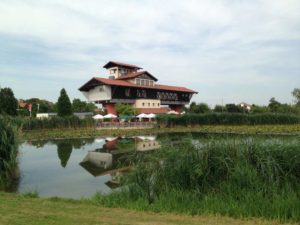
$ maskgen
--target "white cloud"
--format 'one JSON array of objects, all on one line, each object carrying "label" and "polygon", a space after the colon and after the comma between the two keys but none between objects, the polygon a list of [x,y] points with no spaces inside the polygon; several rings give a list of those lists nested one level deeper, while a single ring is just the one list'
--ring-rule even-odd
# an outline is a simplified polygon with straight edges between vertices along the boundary
[{"label": "white cloud", "polygon": [[[200,91],[206,87],[215,87],[216,91],[208,91],[206,99],[212,103],[227,90],[225,84],[238,91],[243,87],[248,88],[250,84],[257,92],[251,98],[260,103],[265,103],[266,99],[275,93],[285,101],[290,101],[291,79],[295,79],[294,84],[300,83],[300,78],[295,75],[300,68],[298,64],[300,60],[300,1],[294,0],[220,1],[205,1],[191,0],[187,1],[137,0],[120,1],[114,0],[91,1],[69,0],[36,1],[30,0],[1,0],[0,5],[0,36],[10,37],[16,55],[22,48],[22,52],[31,51],[37,51],[36,57],[45,57],[53,63],[39,65],[29,60],[24,59],[28,73],[54,79],[62,76],[66,79],[85,79],[93,74],[103,74],[104,70],[98,71],[100,66],[109,60],[119,60],[140,64],[166,83],[184,85]],[[21,68],[9,63],[0,68],[0,73],[22,74]],[[26,40],[37,43],[39,47],[32,45],[28,46]],[[267,82],[270,86],[267,92],[262,89]],[[203,95],[199,95],[196,100],[203,99]],[[231,95],[233,101],[239,97]],[[278,94],[278,87],[281,83],[281,90]],[[52,65],[58,61],[60,65]]]}]

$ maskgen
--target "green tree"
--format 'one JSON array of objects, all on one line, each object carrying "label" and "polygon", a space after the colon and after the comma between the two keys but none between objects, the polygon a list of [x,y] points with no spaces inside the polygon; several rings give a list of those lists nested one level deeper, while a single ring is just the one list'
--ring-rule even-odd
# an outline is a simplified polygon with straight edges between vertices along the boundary
[{"label": "green tree", "polygon": [[269,107],[265,106],[261,106],[255,105],[251,108],[250,113],[266,113],[270,111]]},{"label": "green tree", "polygon": [[195,113],[207,113],[211,111],[209,107],[206,103],[201,103],[197,104],[194,102],[192,102],[190,106],[190,112]]},{"label": "green tree", "polygon": [[97,107],[96,108],[95,104],[86,102],[84,101],[79,100],[81,99],[75,98],[72,103],[72,108],[73,112],[94,112],[94,111]]},{"label": "green tree", "polygon": [[73,98],[72,107],[73,112],[85,112],[86,107],[86,103],[77,98],[75,98],[74,100]]},{"label": "green tree", "polygon": [[240,107],[234,104],[226,104],[225,107],[227,112],[232,113],[239,113],[243,112],[243,109]]},{"label": "green tree", "polygon": [[292,92],[292,94],[294,97],[296,101],[296,105],[300,106],[300,88],[295,88]]},{"label": "green tree", "polygon": [[269,103],[268,107],[269,107],[271,112],[279,112],[280,106],[281,108],[281,103],[277,101],[273,96],[269,101]]},{"label": "green tree", "polygon": [[123,115],[135,115],[136,113],[136,111],[133,106],[129,104],[117,103],[116,106],[116,110],[118,114]]},{"label": "green tree", "polygon": [[60,142],[58,143],[57,144],[57,150],[58,156],[60,160],[61,164],[61,166],[65,168],[67,165],[67,164],[72,152],[72,144],[67,142]]},{"label": "green tree", "polygon": [[13,116],[16,116],[17,114],[18,101],[17,100],[14,96],[14,95],[13,91],[9,88],[2,88],[4,89],[0,89],[0,112],[1,114],[5,114]]},{"label": "green tree", "polygon": [[223,106],[221,105],[217,105],[215,106],[213,111],[218,113],[223,112],[227,111],[225,110],[227,109]]},{"label": "green tree", "polygon": [[60,91],[60,95],[57,102],[57,110],[58,116],[64,117],[62,116],[68,116],[72,115],[72,105],[68,96],[64,88]]}]

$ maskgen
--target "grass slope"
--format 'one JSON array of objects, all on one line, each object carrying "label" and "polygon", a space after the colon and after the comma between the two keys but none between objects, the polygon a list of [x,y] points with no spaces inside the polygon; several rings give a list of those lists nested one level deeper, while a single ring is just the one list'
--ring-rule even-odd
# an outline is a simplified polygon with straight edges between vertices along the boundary
[{"label": "grass slope", "polygon": [[33,198],[0,192],[0,224],[3,225],[9,224],[10,225],[31,225],[36,224],[40,225],[47,224],[62,224],[66,225],[70,224],[74,225],[93,224],[122,225],[169,225],[173,224],[184,225],[240,225],[279,225],[280,223],[274,221],[270,221],[255,219],[242,220],[225,217],[208,215],[198,216],[193,216],[169,214],[160,214],[147,212],[138,212],[124,209],[114,208],[106,208],[98,206],[87,200],[83,201],[56,199],[47,199]]}]

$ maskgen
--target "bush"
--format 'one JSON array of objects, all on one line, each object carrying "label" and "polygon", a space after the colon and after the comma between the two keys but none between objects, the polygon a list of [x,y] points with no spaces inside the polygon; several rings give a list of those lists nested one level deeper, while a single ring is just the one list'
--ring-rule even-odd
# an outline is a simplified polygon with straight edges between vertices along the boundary
[{"label": "bush", "polygon": [[271,113],[255,114],[231,113],[209,113],[205,114],[196,114],[174,115],[160,115],[156,118],[159,125],[168,126],[166,127],[181,126],[206,125],[251,125],[284,124],[300,124],[300,116],[295,115],[291,114],[273,114]]},{"label": "bush", "polygon": [[4,188],[2,187],[11,182],[7,181],[9,180],[13,177],[15,169],[17,165],[17,157],[18,151],[17,146],[18,148],[17,141],[16,132],[15,128],[11,124],[11,122],[8,118],[0,116],[0,188]]},{"label": "bush", "polygon": [[23,118],[17,117],[12,119],[15,124],[23,130],[27,130],[46,129],[69,128],[86,128],[95,127],[95,122],[93,118],[92,117],[88,117],[83,119],[81,119],[76,116],[69,116],[67,117],[53,117],[46,119],[28,118]]}]

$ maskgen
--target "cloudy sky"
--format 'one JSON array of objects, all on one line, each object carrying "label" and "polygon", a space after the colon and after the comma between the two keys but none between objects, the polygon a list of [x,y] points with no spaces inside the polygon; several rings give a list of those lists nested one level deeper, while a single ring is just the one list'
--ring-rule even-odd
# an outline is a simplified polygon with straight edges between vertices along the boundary
[{"label": "cloudy sky", "polygon": [[267,104],[270,98],[274,97],[280,101],[289,103],[293,101],[291,91],[296,87],[300,87],[300,0],[294,0],[230,0],[201,1],[163,0],[91,0],[87,1],[83,0],[0,0],[0,87],[12,87],[17,98],[36,97],[56,101],[61,88],[65,87],[71,99],[78,97],[85,99],[77,89],[93,76],[107,77],[107,73],[102,67],[107,61],[112,60],[140,65],[158,78],[160,83],[164,84],[185,86],[200,92],[192,99],[198,102],[206,102],[210,105],[225,103],[238,103],[242,101],[257,104]]}]

